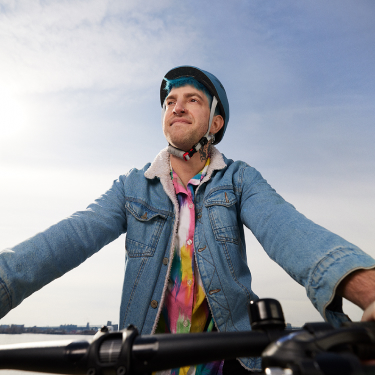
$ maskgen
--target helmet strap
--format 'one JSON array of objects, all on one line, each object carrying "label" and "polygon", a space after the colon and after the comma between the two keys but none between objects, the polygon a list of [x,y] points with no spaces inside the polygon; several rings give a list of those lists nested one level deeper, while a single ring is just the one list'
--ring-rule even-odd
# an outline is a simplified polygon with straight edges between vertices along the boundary
[{"label": "helmet strap", "polygon": [[[209,141],[214,142],[215,138],[215,134],[209,134],[212,124],[214,115],[218,101],[214,95],[213,98],[210,113],[209,124],[207,132],[189,151],[184,151],[175,147],[171,145],[168,146],[168,152],[173,155],[177,157],[186,161],[190,160],[193,155],[198,152],[200,148],[205,146]],[[164,117],[166,109],[166,106],[164,102],[162,110],[162,122],[164,121]]]}]

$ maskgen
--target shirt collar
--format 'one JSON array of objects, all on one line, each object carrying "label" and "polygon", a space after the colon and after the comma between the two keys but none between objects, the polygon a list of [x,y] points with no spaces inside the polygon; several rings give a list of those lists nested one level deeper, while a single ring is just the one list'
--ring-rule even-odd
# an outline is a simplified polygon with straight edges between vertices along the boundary
[{"label": "shirt collar", "polygon": [[[206,175],[208,168],[210,164],[210,158],[209,156],[202,170],[189,180],[188,184],[197,186]],[[170,166],[170,172],[171,178],[173,181],[176,193],[177,194],[181,192],[186,192],[186,189],[178,175],[173,170],[172,166]]]}]

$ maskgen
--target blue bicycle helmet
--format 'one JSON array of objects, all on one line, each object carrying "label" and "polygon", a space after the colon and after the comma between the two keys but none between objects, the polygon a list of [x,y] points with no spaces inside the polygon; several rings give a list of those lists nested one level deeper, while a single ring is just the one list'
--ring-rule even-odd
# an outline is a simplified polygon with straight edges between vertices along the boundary
[{"label": "blue bicycle helmet", "polygon": [[[222,139],[226,130],[229,119],[229,102],[224,88],[220,81],[212,74],[201,69],[191,66],[179,66],[169,71],[165,76],[166,79],[171,80],[183,77],[192,77],[204,85],[213,97],[216,97],[221,114],[224,120],[224,125],[215,136],[215,140],[213,144],[218,144]],[[167,82],[163,79],[160,90],[160,94],[161,106],[163,107],[165,99],[168,93],[165,88]]]}]

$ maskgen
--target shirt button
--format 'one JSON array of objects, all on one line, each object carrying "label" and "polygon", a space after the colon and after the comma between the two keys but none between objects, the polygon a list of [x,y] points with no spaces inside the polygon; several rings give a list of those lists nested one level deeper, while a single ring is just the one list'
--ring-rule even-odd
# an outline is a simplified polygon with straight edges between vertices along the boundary
[{"label": "shirt button", "polygon": [[183,325],[185,328],[189,326],[189,324],[188,320],[184,320]]},{"label": "shirt button", "polygon": [[190,239],[187,240],[187,245],[191,245],[192,244],[192,240]]},{"label": "shirt button", "polygon": [[187,282],[187,283],[190,287],[192,285],[192,281],[190,278]]},{"label": "shirt button", "polygon": [[159,303],[155,300],[152,300],[151,303],[151,307],[155,309],[157,308],[158,304]]},{"label": "shirt button", "polygon": [[166,258],[163,258],[163,264],[166,265],[168,264],[168,258],[164,257]]},{"label": "shirt button", "polygon": [[189,205],[190,210],[191,209],[195,206],[191,203]]}]

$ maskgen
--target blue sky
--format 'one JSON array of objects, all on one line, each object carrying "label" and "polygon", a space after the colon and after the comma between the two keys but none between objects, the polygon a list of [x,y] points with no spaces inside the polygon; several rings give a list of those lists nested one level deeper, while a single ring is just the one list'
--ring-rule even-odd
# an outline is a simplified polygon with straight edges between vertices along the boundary
[{"label": "blue sky", "polygon": [[[162,77],[171,67],[187,64],[200,67],[215,74],[225,86],[230,102],[231,116],[227,133],[219,148],[227,157],[244,160],[259,170],[278,192],[309,218],[349,240],[374,256],[375,129],[375,74],[375,5],[371,0],[315,2],[242,0],[208,2],[194,0],[187,3],[166,0],[152,1],[58,0],[54,1],[0,0],[0,179],[0,249],[12,246],[87,205],[106,190],[117,177],[152,160],[166,143],[161,132],[159,90]],[[124,265],[124,240],[122,236],[79,267],[32,296],[1,320],[0,324],[23,323],[28,325],[117,322]],[[305,296],[305,291],[268,258],[249,232],[247,236],[249,265],[253,274],[255,292],[262,297],[280,298],[287,320],[297,325],[309,320],[321,319]],[[354,319],[359,319],[361,311],[346,303],[345,308]]]}]

